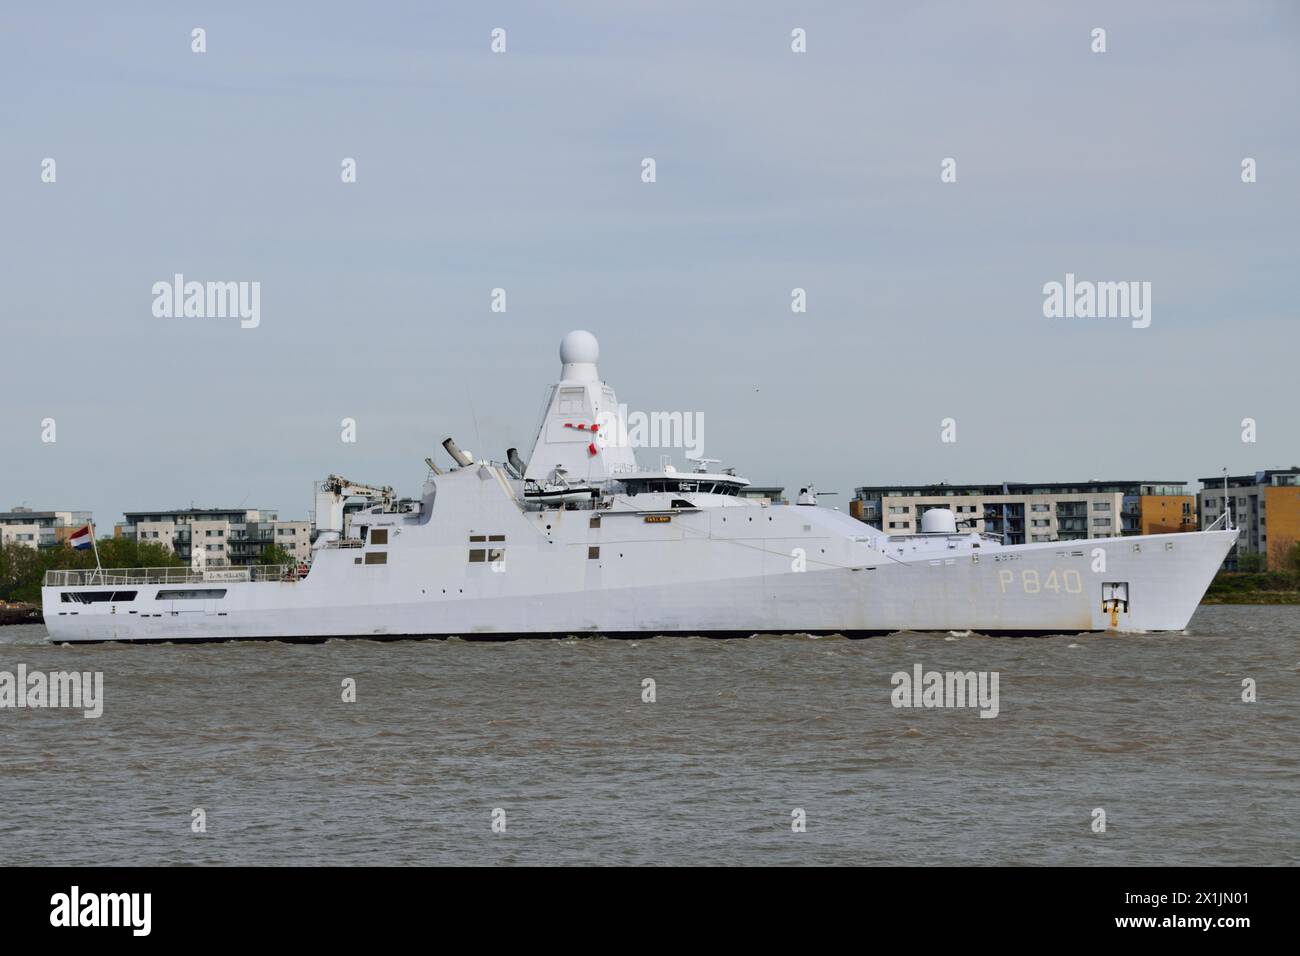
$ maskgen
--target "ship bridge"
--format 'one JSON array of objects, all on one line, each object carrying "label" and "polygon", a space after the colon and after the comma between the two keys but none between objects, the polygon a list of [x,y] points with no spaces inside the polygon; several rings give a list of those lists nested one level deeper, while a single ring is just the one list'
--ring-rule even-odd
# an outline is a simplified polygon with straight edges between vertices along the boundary
[{"label": "ship bridge", "polygon": [[615,476],[615,480],[623,485],[625,493],[632,495],[650,493],[712,494],[737,496],[741,489],[751,484],[748,480],[729,473],[718,473],[696,472],[683,473],[672,470],[627,473]]}]

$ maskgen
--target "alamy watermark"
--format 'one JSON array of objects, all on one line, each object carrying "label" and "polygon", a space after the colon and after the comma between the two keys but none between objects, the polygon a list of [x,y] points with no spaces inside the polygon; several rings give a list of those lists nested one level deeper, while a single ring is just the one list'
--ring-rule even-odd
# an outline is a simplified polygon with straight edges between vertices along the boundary
[{"label": "alamy watermark", "polygon": [[170,282],[163,280],[154,283],[151,290],[153,298],[152,314],[159,318],[238,318],[242,328],[257,328],[260,323],[260,281],[186,281],[182,273],[177,273]]},{"label": "alamy watermark", "polygon": [[148,936],[151,931],[151,893],[83,893],[77,885],[73,885],[68,893],[55,893],[50,900],[51,909],[50,926],[61,928],[92,927],[128,927],[136,937]]},{"label": "alamy watermark", "polygon": [[620,404],[615,412],[606,411],[597,416],[597,441],[604,447],[661,448],[685,448],[688,457],[699,458],[703,452],[704,415],[700,412],[658,411],[651,412],[629,411],[627,404]]},{"label": "alamy watermark", "polygon": [[29,672],[25,664],[19,664],[16,673],[6,670],[0,671],[0,709],[13,708],[47,709],[52,708],[82,709],[85,719],[99,718],[103,712],[103,672]]},{"label": "alamy watermark", "polygon": [[1043,285],[1042,292],[1044,296],[1043,315],[1048,318],[1111,318],[1130,319],[1133,328],[1147,328],[1151,323],[1151,281],[1104,281],[1076,280],[1074,273],[1067,273],[1064,282],[1050,281]]},{"label": "alamy watermark", "polygon": [[995,718],[999,712],[999,671],[940,672],[936,671],[923,672],[922,664],[916,663],[911,674],[904,671],[895,672],[890,679],[894,689],[891,693],[891,703],[896,708],[980,708],[980,718]]}]

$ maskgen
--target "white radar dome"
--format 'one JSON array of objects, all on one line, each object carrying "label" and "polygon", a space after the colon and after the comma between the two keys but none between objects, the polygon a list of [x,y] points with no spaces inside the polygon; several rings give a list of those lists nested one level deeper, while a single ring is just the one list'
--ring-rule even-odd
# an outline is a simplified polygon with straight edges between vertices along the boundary
[{"label": "white radar dome", "polygon": [[560,355],[561,363],[565,365],[574,364],[596,364],[599,359],[599,345],[595,336],[589,332],[582,330],[575,330],[567,334],[563,339],[560,345]]}]

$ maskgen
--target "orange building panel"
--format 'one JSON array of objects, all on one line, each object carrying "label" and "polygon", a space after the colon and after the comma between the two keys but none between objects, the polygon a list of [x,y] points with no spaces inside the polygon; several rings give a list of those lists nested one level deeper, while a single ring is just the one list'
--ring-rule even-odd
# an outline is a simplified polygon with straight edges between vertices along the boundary
[{"label": "orange building panel", "polygon": [[1196,531],[1196,509],[1194,496],[1172,495],[1140,496],[1140,534],[1158,534]]},{"label": "orange building panel", "polygon": [[1267,566],[1269,570],[1281,570],[1285,568],[1286,557],[1300,539],[1300,487],[1267,487],[1263,489],[1264,501],[1263,512],[1266,518],[1267,556]]}]

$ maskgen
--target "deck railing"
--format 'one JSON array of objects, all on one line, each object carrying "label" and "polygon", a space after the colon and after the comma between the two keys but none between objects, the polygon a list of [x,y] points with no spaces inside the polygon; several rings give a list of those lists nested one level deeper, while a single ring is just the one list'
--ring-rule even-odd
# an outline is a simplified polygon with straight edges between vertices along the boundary
[{"label": "deck railing", "polygon": [[44,586],[51,587],[111,585],[186,584],[222,582],[290,581],[299,578],[295,565],[270,565],[262,566],[209,568],[202,570],[184,567],[105,569],[50,570],[45,573]]}]

